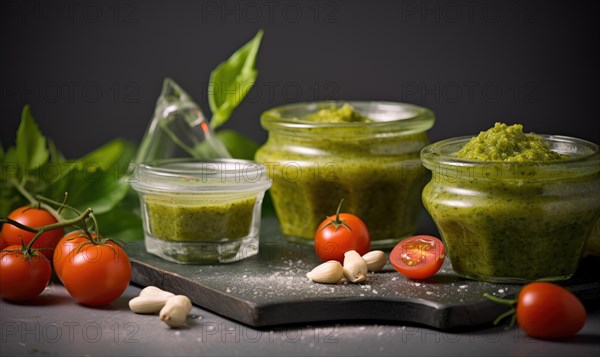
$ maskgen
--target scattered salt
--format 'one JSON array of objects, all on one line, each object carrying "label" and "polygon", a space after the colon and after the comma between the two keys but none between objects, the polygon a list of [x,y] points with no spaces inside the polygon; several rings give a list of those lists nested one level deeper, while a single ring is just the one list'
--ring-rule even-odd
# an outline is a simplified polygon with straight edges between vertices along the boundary
[{"label": "scattered salt", "polygon": [[504,289],[499,289],[498,292],[500,293],[504,293]]},{"label": "scattered salt", "polygon": [[426,293],[427,295],[431,295],[434,293],[430,291],[427,291]]}]

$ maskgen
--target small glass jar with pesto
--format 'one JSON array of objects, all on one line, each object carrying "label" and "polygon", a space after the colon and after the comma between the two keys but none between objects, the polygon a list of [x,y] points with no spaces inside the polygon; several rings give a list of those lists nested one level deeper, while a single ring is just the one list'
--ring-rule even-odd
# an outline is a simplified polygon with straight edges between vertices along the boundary
[{"label": "small glass jar with pesto", "polygon": [[261,207],[264,194],[271,184],[263,165],[252,161],[229,159],[202,161],[191,159],[172,159],[139,165],[132,186],[138,193],[140,197],[145,237],[145,245],[148,252],[170,261],[185,264],[208,263],[225,263],[234,262],[257,254],[261,215]]},{"label": "small glass jar with pesto", "polygon": [[343,211],[355,214],[365,222],[370,232],[372,249],[390,247],[402,239],[415,233],[420,206],[420,194],[429,174],[422,167],[419,156],[420,150],[429,143],[426,132],[434,124],[434,115],[428,109],[408,104],[389,102],[329,102],[321,102],[289,104],[268,110],[261,117],[261,124],[269,133],[268,141],[257,151],[256,160],[266,165],[273,184],[271,195],[282,231],[288,240],[302,244],[313,244],[315,232],[319,224],[325,217],[334,213],[340,201],[344,198]]},{"label": "small glass jar with pesto", "polygon": [[455,272],[463,277],[490,282],[515,283],[537,280],[568,280],[576,270],[586,242],[600,216],[600,153],[596,144],[570,137],[543,135],[523,134],[521,125],[509,126],[497,124],[494,128],[482,133],[477,137],[458,137],[437,142],[424,148],[421,155],[422,162],[432,173],[432,178],[422,192],[423,203],[435,222],[447,246],[450,259]]}]

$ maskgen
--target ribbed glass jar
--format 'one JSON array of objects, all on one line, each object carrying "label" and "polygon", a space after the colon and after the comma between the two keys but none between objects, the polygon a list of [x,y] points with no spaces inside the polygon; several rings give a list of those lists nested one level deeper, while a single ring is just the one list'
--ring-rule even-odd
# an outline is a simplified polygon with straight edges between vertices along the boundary
[{"label": "ribbed glass jar", "polygon": [[456,154],[471,138],[461,137],[444,140],[430,145],[423,149],[421,156],[423,163],[432,173],[432,178],[422,192],[423,203],[437,225],[447,246],[454,271],[463,277],[492,282],[523,282],[537,280],[562,280],[570,278],[576,269],[586,242],[600,216],[600,157],[597,145],[580,139],[558,136],[540,135],[541,139],[554,151],[564,156],[561,160],[530,162],[499,162],[464,160],[456,158]]},{"label": "ribbed glass jar", "polygon": [[132,187],[139,193],[145,236],[145,244],[148,252],[170,261],[187,264],[202,263],[224,263],[237,261],[257,254],[259,246],[259,234],[261,218],[261,207],[264,194],[271,184],[264,166],[252,161],[229,159],[206,161],[199,161],[192,159],[175,159],[140,165],[132,182]]},{"label": "ribbed glass jar", "polygon": [[434,124],[434,116],[432,112],[424,108],[408,104],[388,102],[351,102],[350,105],[363,116],[370,118],[372,122],[352,122],[332,123],[303,120],[306,116],[323,109],[337,108],[347,102],[323,102],[290,104],[268,110],[261,116],[261,124],[269,133],[267,142],[257,151],[256,160],[264,164],[273,183],[271,194],[282,231],[289,240],[304,244],[313,244],[315,231],[318,225],[326,216],[334,214],[340,201],[344,199],[342,211],[356,214],[366,223],[371,235],[371,246],[377,248],[390,247],[403,238],[412,235],[416,228],[418,212],[421,206],[420,195],[428,174],[422,167],[419,156],[420,150],[428,144],[427,130]]}]

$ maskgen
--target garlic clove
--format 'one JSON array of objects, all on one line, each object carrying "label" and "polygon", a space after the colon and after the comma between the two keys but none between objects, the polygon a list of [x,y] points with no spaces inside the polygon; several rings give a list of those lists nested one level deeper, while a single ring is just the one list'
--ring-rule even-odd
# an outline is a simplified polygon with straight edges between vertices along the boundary
[{"label": "garlic clove", "polygon": [[369,252],[362,256],[362,257],[367,264],[368,271],[376,272],[381,270],[385,265],[387,261],[386,255],[383,251],[379,250],[375,250]]},{"label": "garlic clove", "polygon": [[367,263],[356,251],[352,250],[345,253],[344,256],[343,274],[346,279],[351,282],[354,283],[364,282],[366,279],[368,270]]},{"label": "garlic clove", "polygon": [[166,298],[153,296],[139,296],[134,298],[129,301],[129,306],[131,311],[142,314],[153,313],[159,312],[164,306],[167,300]]},{"label": "garlic clove", "polygon": [[330,260],[316,267],[305,275],[313,281],[319,283],[333,284],[337,283],[342,279],[343,275],[343,267],[339,262],[334,260]]},{"label": "garlic clove", "polygon": [[168,326],[172,328],[176,328],[181,326],[185,323],[187,316],[192,310],[192,306],[191,302],[189,298],[183,295],[177,295],[169,298],[163,308],[161,309],[159,314],[160,320],[165,322]]},{"label": "garlic clove", "polygon": [[154,286],[149,286],[143,289],[142,289],[139,295],[139,296],[144,297],[160,297],[165,299],[165,300],[169,298],[170,297],[175,296],[173,293],[166,291]]}]

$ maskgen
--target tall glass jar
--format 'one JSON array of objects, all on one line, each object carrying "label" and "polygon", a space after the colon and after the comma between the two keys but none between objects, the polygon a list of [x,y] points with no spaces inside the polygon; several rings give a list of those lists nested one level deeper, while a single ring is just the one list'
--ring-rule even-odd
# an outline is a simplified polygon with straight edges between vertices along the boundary
[{"label": "tall glass jar", "polygon": [[322,122],[306,120],[307,116],[324,109],[340,108],[342,102],[317,102],[285,105],[266,111],[261,118],[261,124],[270,133],[267,142],[257,151],[256,160],[264,164],[273,182],[271,194],[283,234],[291,241],[306,244],[313,244],[315,231],[318,225],[325,217],[334,213],[340,201],[344,199],[342,211],[357,214],[366,224],[371,234],[371,247],[378,248],[390,247],[403,238],[415,233],[418,213],[421,206],[420,193],[427,179],[427,172],[422,167],[419,156],[420,150],[428,144],[427,130],[434,124],[434,114],[427,109],[409,104],[386,102],[347,102],[361,115],[370,118],[371,122]]},{"label": "tall glass jar", "polygon": [[586,242],[600,216],[600,155],[597,145],[583,140],[568,137],[539,135],[546,145],[563,156],[562,160],[522,162],[497,162],[457,159],[456,154],[471,138],[461,137],[440,141],[424,148],[421,157],[425,166],[432,171],[432,178],[423,191],[423,203],[437,225],[447,246],[450,259],[455,272],[464,277],[493,282],[523,282],[537,280],[562,280],[570,278],[576,270]]}]

